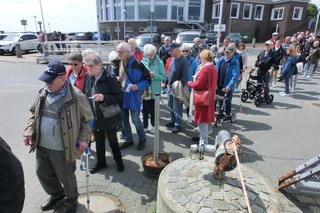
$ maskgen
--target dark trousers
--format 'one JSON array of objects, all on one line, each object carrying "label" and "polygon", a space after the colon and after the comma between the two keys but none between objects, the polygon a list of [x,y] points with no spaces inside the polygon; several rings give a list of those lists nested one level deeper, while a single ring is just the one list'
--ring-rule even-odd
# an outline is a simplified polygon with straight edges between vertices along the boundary
[{"label": "dark trousers", "polygon": [[67,198],[67,202],[71,203],[76,201],[78,197],[77,182],[75,174],[76,167],[76,163],[75,161],[71,163],[66,163],[64,153],[63,151],[50,150],[39,146],[36,151],[36,172],[39,180],[42,186],[46,193],[50,195],[53,199],[60,196],[64,194]]},{"label": "dark trousers", "polygon": [[97,161],[97,165],[102,166],[106,164],[105,150],[106,152],[105,143],[106,135],[107,135],[110,147],[111,147],[113,158],[117,163],[121,161],[122,161],[122,157],[117,137],[117,130],[115,129],[102,130],[98,129],[100,130],[94,130],[93,132],[95,137],[96,143]]},{"label": "dark trousers", "polygon": [[144,128],[148,128],[148,125],[149,115],[151,115],[151,124],[154,128],[155,112],[155,99],[151,99],[149,100],[143,100],[143,111],[142,109],[143,115],[143,122]]},{"label": "dark trousers", "polygon": [[286,94],[289,94],[289,82],[290,78],[286,77],[284,77],[285,91]]}]

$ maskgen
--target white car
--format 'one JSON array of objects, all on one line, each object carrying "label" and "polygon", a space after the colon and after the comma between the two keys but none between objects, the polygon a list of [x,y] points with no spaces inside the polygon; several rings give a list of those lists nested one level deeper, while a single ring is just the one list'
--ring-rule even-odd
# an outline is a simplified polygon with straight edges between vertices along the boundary
[{"label": "white car", "polygon": [[190,47],[194,44],[194,40],[195,38],[200,36],[201,32],[199,31],[184,31],[186,32],[182,32],[177,35],[176,42],[179,43],[188,45]]},{"label": "white car", "polygon": [[16,34],[11,34],[7,35],[4,39],[0,41],[0,54],[8,53],[12,53],[14,56],[16,53],[15,45],[17,44],[20,44],[21,49],[23,52],[27,52],[31,50],[35,50],[35,43],[38,42],[38,38],[37,34],[31,33],[20,33]]}]

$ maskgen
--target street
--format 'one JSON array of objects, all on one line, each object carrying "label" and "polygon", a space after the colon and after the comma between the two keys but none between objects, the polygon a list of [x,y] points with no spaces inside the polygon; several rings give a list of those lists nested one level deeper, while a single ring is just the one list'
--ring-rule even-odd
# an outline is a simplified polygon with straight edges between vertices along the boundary
[{"label": "street", "polygon": [[[272,104],[262,104],[258,109],[250,99],[245,103],[240,103],[239,94],[234,94],[233,107],[238,116],[234,123],[222,123],[222,127],[213,129],[212,138],[220,129],[225,129],[239,136],[244,147],[245,151],[241,157],[241,163],[245,164],[264,176],[272,186],[276,187],[278,178],[292,170],[309,159],[319,154],[320,146],[319,139],[320,133],[319,129],[320,125],[320,93],[319,89],[320,79],[319,70],[309,81],[299,76],[297,86],[297,92],[289,97],[280,97],[279,92],[284,90],[283,82],[277,82],[277,88],[271,88],[271,92],[275,96]],[[12,56],[0,56],[1,73],[0,84],[0,116],[1,120],[0,129],[0,135],[11,147],[13,151],[22,163],[25,175],[26,198],[23,213],[41,212],[39,205],[48,198],[41,186],[35,174],[35,153],[29,154],[22,141],[22,133],[28,117],[28,111],[38,91],[44,84],[37,79],[44,70],[46,65],[33,62],[18,62],[19,59],[11,60],[7,58]],[[145,150],[138,152],[135,147],[126,149],[122,152],[126,169],[123,173],[117,173],[115,164],[110,153],[110,146],[106,152],[108,167],[104,173],[90,175],[90,190],[110,193],[122,201],[122,205],[126,212],[152,212],[156,205],[157,180],[144,176],[140,158],[142,154],[153,149],[153,135],[147,134],[147,144]],[[184,124],[184,130],[175,136],[165,126],[169,119],[169,113],[164,105],[167,98],[162,97],[160,120],[160,149],[170,154],[173,160],[189,155],[189,148],[191,144],[191,138],[197,134],[190,126]],[[309,204],[299,204],[292,202],[279,193],[279,198],[282,205],[283,212],[312,212],[313,208],[320,209]],[[80,192],[84,192],[85,182],[85,172],[77,170],[78,185]],[[255,54],[260,50],[253,49],[248,52]],[[242,88],[245,88],[246,75],[242,83]],[[252,56],[249,65],[254,61],[255,56]],[[92,166],[95,161],[91,157],[90,163]],[[124,141],[119,139],[120,144]]]}]

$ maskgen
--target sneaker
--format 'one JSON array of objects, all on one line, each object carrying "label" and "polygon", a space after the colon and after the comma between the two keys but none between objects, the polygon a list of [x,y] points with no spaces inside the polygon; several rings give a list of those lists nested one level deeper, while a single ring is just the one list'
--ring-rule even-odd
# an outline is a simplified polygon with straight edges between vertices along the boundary
[{"label": "sneaker", "polygon": [[188,117],[188,123],[190,124],[194,123],[193,122],[191,117]]},{"label": "sneaker", "polygon": [[226,115],[223,117],[223,121],[229,121],[230,119],[230,115]]},{"label": "sneaker", "polygon": [[175,134],[179,133],[181,131],[179,126],[174,126],[172,130],[172,133]]},{"label": "sneaker", "polygon": [[94,174],[97,173],[102,170],[106,168],[107,168],[107,164],[100,165],[96,164],[91,170],[90,168],[90,174]]},{"label": "sneaker", "polygon": [[175,127],[174,126],[174,123],[170,122],[166,124],[166,127],[171,128]]},{"label": "sneaker", "polygon": [[139,151],[144,149],[145,147],[145,145],[146,141],[140,141],[138,144],[136,149],[139,150]]},{"label": "sneaker", "polygon": [[310,79],[310,75],[307,75],[306,78],[309,79]]},{"label": "sneaker", "polygon": [[147,133],[149,132],[149,129],[148,128],[144,128],[144,132]]},{"label": "sneaker", "polygon": [[151,134],[155,134],[155,129],[152,125],[150,129],[151,130],[149,130]]},{"label": "sneaker", "polygon": [[288,94],[283,92],[283,93],[280,94],[280,96],[287,97],[290,95]]},{"label": "sneaker", "polygon": [[122,143],[120,146],[121,151],[122,150],[128,148],[128,147],[133,145],[135,143],[131,142],[128,142],[130,143],[124,142],[126,143]]},{"label": "sneaker", "polygon": [[293,89],[288,90],[291,92],[289,93],[295,93],[295,90]]}]

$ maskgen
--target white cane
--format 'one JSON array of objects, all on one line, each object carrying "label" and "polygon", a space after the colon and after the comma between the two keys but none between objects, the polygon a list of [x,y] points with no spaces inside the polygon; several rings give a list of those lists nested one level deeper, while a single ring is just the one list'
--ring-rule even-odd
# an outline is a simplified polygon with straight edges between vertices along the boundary
[{"label": "white cane", "polygon": [[86,155],[86,187],[87,203],[87,212],[90,213],[90,201],[89,186],[89,159],[90,149],[88,146],[88,149],[87,147],[85,151]]},{"label": "white cane", "polygon": [[191,120],[193,121],[193,105],[194,93],[194,89],[192,88],[191,90],[190,97],[189,112],[188,113]]}]

